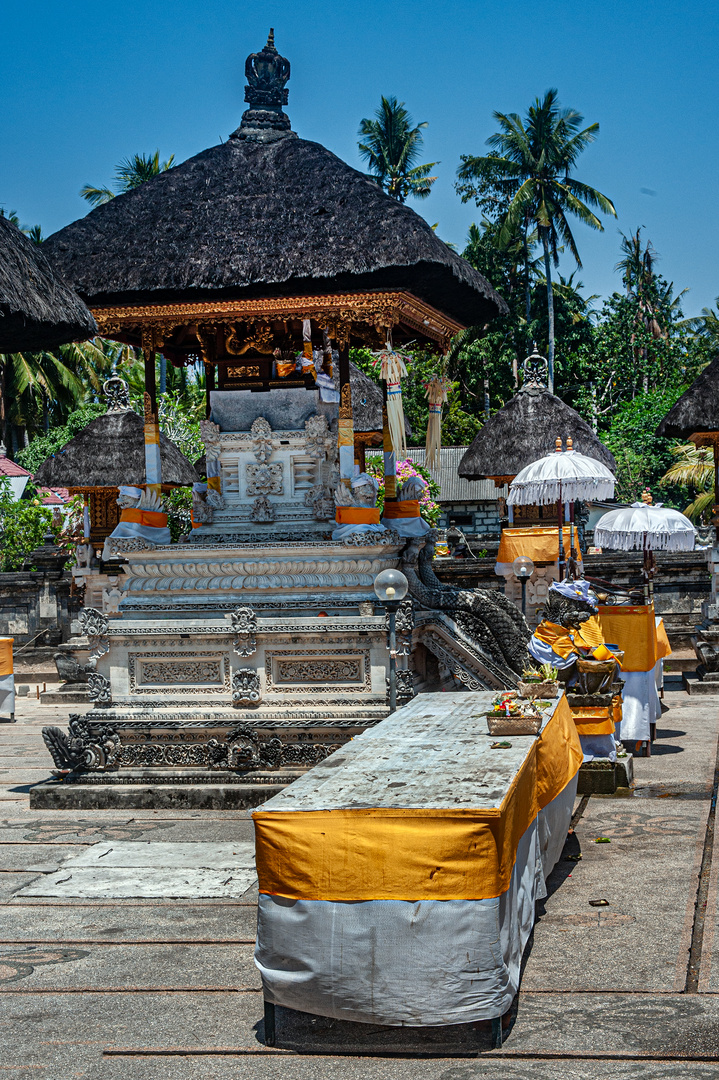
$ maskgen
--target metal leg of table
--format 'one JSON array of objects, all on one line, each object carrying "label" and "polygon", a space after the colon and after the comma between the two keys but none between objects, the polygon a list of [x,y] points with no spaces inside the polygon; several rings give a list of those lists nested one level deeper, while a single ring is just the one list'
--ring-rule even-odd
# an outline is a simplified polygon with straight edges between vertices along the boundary
[{"label": "metal leg of table", "polygon": [[498,1049],[502,1047],[503,1039],[502,1018],[501,1016],[492,1019],[492,1030],[491,1041],[493,1049]]},{"label": "metal leg of table", "polygon": [[276,1042],[275,1017],[275,1004],[264,1000],[264,1041],[267,1046],[275,1046]]}]

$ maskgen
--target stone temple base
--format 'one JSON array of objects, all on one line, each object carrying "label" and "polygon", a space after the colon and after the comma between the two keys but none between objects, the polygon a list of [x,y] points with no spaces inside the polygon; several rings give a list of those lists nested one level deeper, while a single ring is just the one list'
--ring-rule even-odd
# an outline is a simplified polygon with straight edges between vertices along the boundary
[{"label": "stone temple base", "polygon": [[198,774],[168,770],[123,770],[122,777],[111,773],[73,776],[60,780],[48,780],[32,788],[30,794],[30,809],[80,810],[103,809],[176,809],[235,810],[256,807],[275,795],[300,775],[302,771],[279,770],[273,773],[241,774],[223,772],[210,776],[205,772]]},{"label": "stone temple base", "polygon": [[616,762],[612,762],[607,759],[597,759],[583,764],[579,769],[577,795],[615,795],[620,796],[629,794],[633,784],[633,758],[630,753],[624,757],[618,758]]}]

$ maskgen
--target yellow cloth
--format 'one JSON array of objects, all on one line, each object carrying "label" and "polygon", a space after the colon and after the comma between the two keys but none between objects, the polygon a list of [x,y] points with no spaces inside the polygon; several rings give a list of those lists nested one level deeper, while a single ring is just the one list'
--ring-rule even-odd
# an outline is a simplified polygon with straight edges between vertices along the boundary
[{"label": "yellow cloth", "polygon": [[543,620],[535,630],[534,635],[537,639],[546,644],[556,653],[564,659],[577,652],[569,630],[562,625]]},{"label": "yellow cloth", "polygon": [[[558,558],[558,527],[518,528],[506,528],[502,530],[497,559],[499,563],[511,563],[520,555],[528,556],[535,562],[555,562]],[[571,552],[570,526],[563,527],[563,544],[565,554],[568,558]],[[576,525],[574,531],[576,552],[580,553]]]},{"label": "yellow cloth", "polygon": [[573,631],[574,640],[592,649],[604,644],[605,640],[603,636],[599,617],[595,615],[590,617],[587,621],[581,624],[578,630]]},{"label": "yellow cloth", "polygon": [[563,790],[579,769],[583,756],[566,698],[562,699],[540,738],[535,740],[499,809],[401,809],[379,808],[308,811],[254,812],[259,892],[291,898],[348,902],[386,899],[409,900],[485,899],[501,895],[509,886],[519,840],[541,809]]},{"label": "yellow cloth", "polygon": [[664,631],[661,643],[658,636],[653,605],[631,606],[601,606],[599,612],[604,641],[616,645],[625,652],[622,667],[623,671],[650,671],[659,658],[670,654],[664,650],[670,647]]},{"label": "yellow cloth", "polygon": [[338,524],[380,524],[380,512],[378,508],[368,507],[344,506],[336,506],[336,520]]},{"label": "yellow cloth", "polygon": [[0,640],[0,677],[13,674],[13,637],[2,637]]},{"label": "yellow cloth", "polygon": [[599,707],[573,708],[572,713],[578,735],[613,734],[615,730],[614,715],[614,708],[613,704],[607,707]]},{"label": "yellow cloth", "polygon": [[672,651],[664,624],[663,619],[661,619],[656,627],[657,653],[657,659],[662,659],[670,656]]}]

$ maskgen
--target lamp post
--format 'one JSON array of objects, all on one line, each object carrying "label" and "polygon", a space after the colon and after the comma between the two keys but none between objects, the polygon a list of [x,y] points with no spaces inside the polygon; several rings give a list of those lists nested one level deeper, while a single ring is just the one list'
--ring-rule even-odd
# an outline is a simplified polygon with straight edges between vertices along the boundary
[{"label": "lamp post", "polygon": [[390,713],[396,712],[396,613],[402,600],[406,596],[408,589],[408,581],[404,574],[395,569],[387,569],[379,573],[374,582],[374,591],[378,598],[383,604],[389,616],[389,643],[390,663],[389,686],[390,701],[389,703]]},{"label": "lamp post", "polygon": [[520,580],[522,601],[521,599],[522,614],[526,617],[526,589],[527,583],[535,569],[535,565],[529,556],[518,556],[513,562],[512,566],[515,576]]}]

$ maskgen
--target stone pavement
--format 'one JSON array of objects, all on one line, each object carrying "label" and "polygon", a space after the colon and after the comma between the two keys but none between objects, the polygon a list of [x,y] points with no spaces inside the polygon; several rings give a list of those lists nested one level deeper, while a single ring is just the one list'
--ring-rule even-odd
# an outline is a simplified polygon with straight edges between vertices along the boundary
[{"label": "stone pavement", "polygon": [[[17,1080],[241,1080],[531,1080],[706,1080],[719,1077],[719,851],[713,860],[719,698],[691,698],[677,689],[668,692],[652,759],[637,759],[635,792],[628,798],[587,797],[576,803],[574,832],[554,873],[526,953],[523,983],[503,1050],[491,1052],[486,1025],[439,1029],[392,1029],[277,1011],[279,1049],[263,1046],[261,983],[252,962],[256,898],[250,821],[244,811],[29,811],[28,788],[48,775],[49,763],[39,728],[67,720],[58,708],[22,700],[16,725],[0,724],[0,1075]],[[609,906],[596,908],[588,902],[602,897]]]}]

